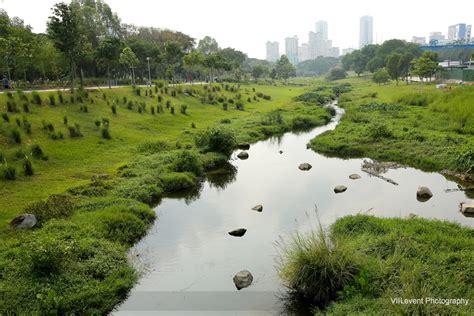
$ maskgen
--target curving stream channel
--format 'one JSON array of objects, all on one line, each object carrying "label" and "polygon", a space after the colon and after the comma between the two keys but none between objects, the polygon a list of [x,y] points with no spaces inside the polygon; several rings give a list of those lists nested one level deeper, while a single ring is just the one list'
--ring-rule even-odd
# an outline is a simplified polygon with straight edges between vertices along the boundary
[{"label": "curving stream channel", "polygon": [[[321,223],[326,228],[338,218],[351,214],[365,213],[383,217],[404,217],[412,213],[422,217],[455,221],[474,228],[474,218],[465,217],[458,211],[460,202],[473,202],[461,191],[448,192],[444,190],[457,188],[457,184],[436,173],[429,173],[411,168],[390,169],[383,175],[394,180],[400,185],[396,186],[360,171],[363,159],[342,159],[326,157],[306,148],[307,143],[317,135],[335,128],[343,114],[343,110],[335,106],[338,112],[330,124],[302,133],[289,133],[253,144],[248,152],[250,156],[248,160],[239,160],[234,152],[232,164],[239,171],[232,174],[218,174],[206,181],[198,194],[185,197],[165,198],[156,209],[158,219],[149,233],[131,252],[132,259],[144,273],[126,301],[116,310],[115,315],[154,315],[158,314],[175,315],[191,314],[206,315],[238,314],[259,315],[283,313],[282,295],[284,290],[277,276],[277,264],[281,247],[277,244],[282,240],[290,241],[295,232],[306,232],[317,227],[316,204]],[[237,291],[232,278],[240,270],[249,270],[255,279],[250,287]],[[419,185],[428,186],[435,196],[423,203],[417,200],[416,192]],[[229,236],[228,232],[241,227],[247,229],[247,233],[241,238]],[[309,171],[299,171],[298,164],[309,162],[314,167]],[[347,191],[336,195],[333,190],[336,185],[347,185]],[[250,209],[257,204],[264,205],[261,213]],[[350,180],[348,176],[354,173],[361,175],[360,180]]]}]

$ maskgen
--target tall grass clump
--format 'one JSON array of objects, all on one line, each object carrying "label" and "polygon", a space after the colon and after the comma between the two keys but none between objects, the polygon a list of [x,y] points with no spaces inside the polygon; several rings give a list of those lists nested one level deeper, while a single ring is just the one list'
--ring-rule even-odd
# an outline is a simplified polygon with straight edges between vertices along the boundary
[{"label": "tall grass clump", "polygon": [[323,305],[336,298],[338,292],[351,282],[358,271],[358,267],[351,251],[329,237],[320,225],[318,232],[313,232],[306,236],[298,234],[294,237],[291,243],[283,249],[283,255],[279,272],[279,275],[283,281],[284,285],[290,289],[290,295],[298,299],[317,305]]},{"label": "tall grass clump", "polygon": [[37,105],[41,105],[42,104],[42,100],[40,94],[38,92],[34,91],[33,91],[31,95],[32,95],[32,102]]},{"label": "tall grass clump", "polygon": [[52,106],[55,106],[56,104],[55,95],[53,94],[49,94],[48,96],[49,100],[49,104]]}]

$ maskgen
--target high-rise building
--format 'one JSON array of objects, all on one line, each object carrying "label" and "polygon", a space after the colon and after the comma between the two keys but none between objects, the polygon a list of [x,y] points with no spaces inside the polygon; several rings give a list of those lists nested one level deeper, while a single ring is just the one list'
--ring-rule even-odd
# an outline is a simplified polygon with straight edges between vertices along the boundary
[{"label": "high-rise building", "polygon": [[298,64],[298,49],[299,47],[298,42],[298,38],[299,37],[295,36],[293,37],[289,37],[285,39],[285,52],[290,62],[294,65]]},{"label": "high-rise building", "polygon": [[321,20],[316,22],[316,26],[315,29],[316,33],[321,33],[322,40],[326,41],[327,39],[328,41],[328,23],[325,21]]},{"label": "high-rise building", "polygon": [[371,16],[364,16],[360,18],[360,34],[359,47],[362,48],[367,45],[373,44],[373,17]]},{"label": "high-rise building", "polygon": [[308,43],[304,43],[299,47],[298,54],[298,58],[299,62],[302,62],[311,59],[310,56],[309,44]]},{"label": "high-rise building", "polygon": [[468,40],[470,39],[472,26],[471,25],[467,25],[464,23],[458,23],[460,24],[453,25],[448,28],[448,41]]},{"label": "high-rise building", "polygon": [[272,42],[268,41],[266,44],[266,60],[270,62],[276,62],[279,58],[279,43],[277,42]]},{"label": "high-rise building", "polygon": [[423,45],[426,44],[426,37],[423,37],[413,36],[411,42],[417,44]]},{"label": "high-rise building", "polygon": [[442,42],[440,41],[445,41],[446,38],[445,37],[441,32],[431,32],[429,38],[429,40],[430,42],[435,41]]},{"label": "high-rise building", "polygon": [[340,55],[340,51],[339,47],[331,47],[328,52],[328,56],[331,57],[338,58]]}]

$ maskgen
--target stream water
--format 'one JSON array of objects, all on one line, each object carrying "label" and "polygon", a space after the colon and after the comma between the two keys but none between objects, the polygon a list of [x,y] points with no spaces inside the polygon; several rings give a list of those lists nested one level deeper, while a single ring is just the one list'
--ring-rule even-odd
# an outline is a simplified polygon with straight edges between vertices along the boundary
[{"label": "stream water", "polygon": [[[459,202],[473,202],[462,191],[448,192],[444,190],[457,188],[457,184],[436,173],[429,173],[411,168],[391,169],[383,175],[397,182],[397,186],[360,171],[363,159],[348,159],[328,158],[305,147],[313,137],[336,127],[343,113],[342,109],[336,107],[338,113],[330,124],[302,133],[289,133],[253,144],[248,152],[250,156],[248,160],[239,160],[234,152],[232,163],[236,172],[216,175],[205,182],[200,191],[191,196],[166,198],[156,208],[158,219],[149,233],[131,252],[132,259],[144,273],[126,301],[116,310],[115,315],[181,315],[185,314],[202,315],[242,314],[259,315],[284,313],[282,296],[285,292],[277,275],[277,266],[281,240],[289,242],[296,232],[303,233],[318,227],[317,212],[323,227],[327,227],[337,219],[350,214],[365,213],[383,217],[405,217],[412,213],[425,218],[433,218],[454,221],[474,228],[474,218],[464,217],[459,211]],[[240,270],[249,270],[255,279],[250,287],[237,291],[232,278]],[[428,186],[433,193],[433,197],[425,202],[417,201],[416,194],[417,186]],[[227,233],[236,228],[247,228],[247,233],[242,237],[232,237]],[[300,171],[297,166],[305,161],[314,167],[308,171]],[[335,194],[333,190],[336,185],[345,185],[348,189],[345,193]],[[361,180],[350,180],[348,176],[354,173],[360,174]],[[264,205],[261,213],[250,209],[257,204]]]}]

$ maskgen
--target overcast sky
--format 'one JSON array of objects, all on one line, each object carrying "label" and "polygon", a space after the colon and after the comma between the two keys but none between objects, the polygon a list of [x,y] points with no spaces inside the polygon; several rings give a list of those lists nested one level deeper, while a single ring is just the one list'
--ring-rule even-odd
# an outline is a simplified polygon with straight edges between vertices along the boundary
[{"label": "overcast sky", "polygon": [[[307,42],[308,32],[314,30],[316,20],[326,20],[329,24],[329,36],[333,41],[333,45],[342,48],[357,47],[359,39],[359,18],[363,15],[372,15],[374,19],[374,38],[379,42],[393,38],[410,40],[412,36],[428,36],[431,31],[439,31],[446,33],[449,25],[460,23],[474,24],[473,4],[471,0],[459,0],[441,5],[435,1],[417,0],[378,1],[358,0],[321,1],[317,0],[244,0],[231,1],[205,0],[171,0],[163,1],[141,0],[105,0],[125,23],[166,28],[183,32],[198,39],[208,35],[216,38],[221,47],[233,47],[243,51],[251,57],[265,58],[265,41],[280,41],[280,51],[284,51],[284,37],[296,35],[300,38],[300,43]],[[0,0],[0,7],[6,10],[10,16],[19,16],[37,32],[44,32],[47,19],[51,12],[51,6],[59,0]]]}]

